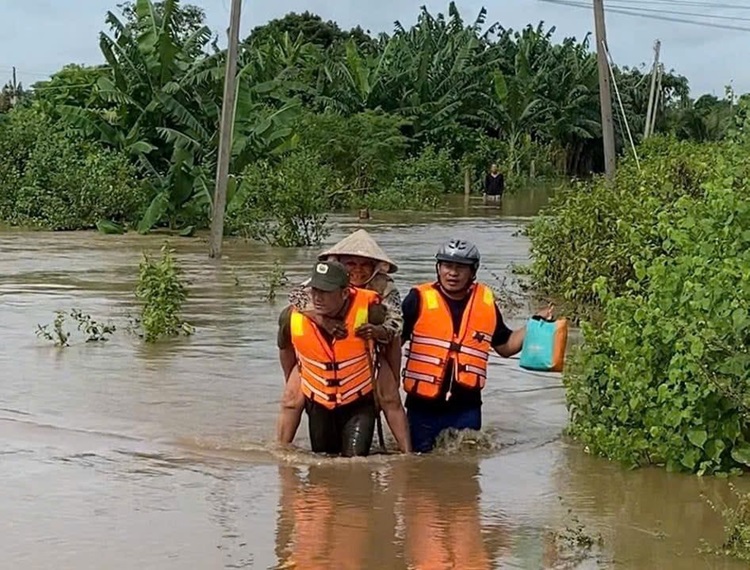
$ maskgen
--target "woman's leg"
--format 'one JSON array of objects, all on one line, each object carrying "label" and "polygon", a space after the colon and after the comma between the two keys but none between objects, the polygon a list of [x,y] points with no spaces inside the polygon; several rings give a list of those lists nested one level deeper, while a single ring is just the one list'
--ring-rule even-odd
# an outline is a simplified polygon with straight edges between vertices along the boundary
[{"label": "woman's leg", "polygon": [[401,340],[400,338],[394,338],[389,344],[385,346],[383,352],[387,363],[390,367],[395,378],[397,386],[399,385],[399,379],[401,372],[402,351]]},{"label": "woman's leg", "polygon": [[387,355],[382,355],[375,385],[377,390],[378,402],[384,414],[389,427],[401,451],[405,453],[410,453],[412,448],[406,414],[401,401],[398,378],[389,364],[389,359]]},{"label": "woman's leg", "polygon": [[284,387],[282,396],[279,416],[277,422],[277,441],[282,445],[289,445],[294,439],[298,429],[305,406],[305,398],[301,386],[301,379],[298,368],[294,367],[291,371],[287,379]]}]

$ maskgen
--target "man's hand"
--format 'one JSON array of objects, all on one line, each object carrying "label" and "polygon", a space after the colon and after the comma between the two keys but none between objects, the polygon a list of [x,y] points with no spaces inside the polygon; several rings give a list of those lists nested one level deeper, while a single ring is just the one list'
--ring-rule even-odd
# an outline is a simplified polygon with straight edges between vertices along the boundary
[{"label": "man's hand", "polygon": [[380,325],[375,325],[367,323],[360,326],[355,332],[356,336],[365,340],[374,340],[384,342],[387,340],[387,332],[384,326]]},{"label": "man's hand", "polygon": [[321,328],[336,339],[343,339],[347,337],[348,333],[345,325],[342,321],[319,315],[311,311],[304,314],[311,319]]},{"label": "man's hand", "polygon": [[548,321],[552,321],[554,314],[554,305],[550,303],[544,308],[539,310],[534,316],[539,316]]}]

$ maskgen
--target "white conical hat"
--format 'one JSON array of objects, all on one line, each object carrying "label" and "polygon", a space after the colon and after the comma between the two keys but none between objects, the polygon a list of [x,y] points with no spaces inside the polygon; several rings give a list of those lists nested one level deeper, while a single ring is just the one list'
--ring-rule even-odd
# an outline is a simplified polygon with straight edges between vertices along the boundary
[{"label": "white conical hat", "polygon": [[397,271],[398,267],[384,252],[369,234],[363,228],[354,232],[334,245],[330,248],[319,255],[318,259],[322,260],[327,257],[333,255],[347,255],[364,257],[384,263],[388,265],[388,273],[393,273]]}]

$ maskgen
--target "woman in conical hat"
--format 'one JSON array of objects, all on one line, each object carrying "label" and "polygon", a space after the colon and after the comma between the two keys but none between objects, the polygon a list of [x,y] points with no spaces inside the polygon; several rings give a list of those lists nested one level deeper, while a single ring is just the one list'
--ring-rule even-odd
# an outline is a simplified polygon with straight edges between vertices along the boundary
[{"label": "woman in conical hat", "polygon": [[[396,265],[365,230],[361,229],[354,232],[318,256],[318,261],[337,261],[346,267],[352,286],[371,290],[379,293],[385,313],[385,318],[382,325],[367,324],[363,326],[368,329],[366,339],[376,341],[378,360],[383,367],[380,384],[377,388],[379,403],[386,415],[389,425],[393,422],[407,422],[399,394],[399,381],[401,365],[401,334],[403,323],[400,294],[390,274],[399,270]],[[307,281],[290,291],[289,303],[300,312],[307,312],[313,306]],[[340,321],[327,320],[318,324],[324,327],[334,337],[346,334],[346,329]],[[410,442],[399,442],[403,450],[410,450]]]},{"label": "woman in conical hat", "polygon": [[[403,323],[401,311],[401,300],[400,295],[390,275],[398,270],[398,266],[388,257],[370,235],[365,230],[361,229],[351,234],[318,256],[318,261],[338,261],[346,267],[353,286],[373,290],[379,294],[387,311],[386,318],[383,324],[384,332],[387,337],[379,340],[398,340],[398,362],[391,363],[400,367],[400,336]],[[289,301],[301,312],[311,307],[311,301],[307,281],[291,291]],[[396,374],[400,373],[400,368],[393,368]]]}]

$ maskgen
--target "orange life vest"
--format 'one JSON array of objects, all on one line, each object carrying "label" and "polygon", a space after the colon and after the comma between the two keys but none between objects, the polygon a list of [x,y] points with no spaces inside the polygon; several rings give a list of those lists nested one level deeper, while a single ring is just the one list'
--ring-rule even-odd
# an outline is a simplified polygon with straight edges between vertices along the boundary
[{"label": "orange life vest", "polygon": [[462,318],[459,333],[454,334],[453,322],[447,302],[431,282],[417,287],[420,297],[420,309],[410,341],[403,376],[404,390],[408,393],[430,399],[438,397],[448,366],[452,361],[454,368],[453,381],[466,388],[481,389],[485,386],[491,341],[497,322],[494,294],[490,288],[480,284],[474,284]]},{"label": "orange life vest", "polygon": [[355,329],[368,322],[369,306],[380,297],[376,293],[368,290],[351,288],[350,306],[345,321],[348,334],[345,339],[334,339],[331,343],[327,342],[314,322],[295,309],[291,316],[291,332],[292,344],[296,353],[301,379],[302,391],[306,397],[330,409],[349,404],[372,392],[372,381],[367,342],[355,335]]}]

